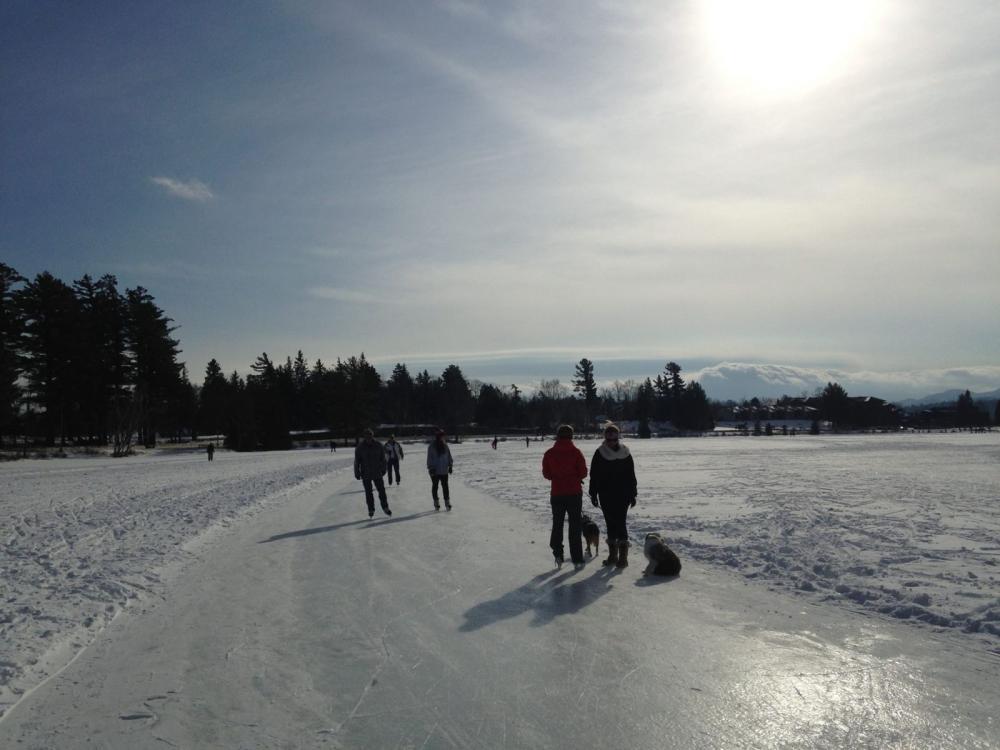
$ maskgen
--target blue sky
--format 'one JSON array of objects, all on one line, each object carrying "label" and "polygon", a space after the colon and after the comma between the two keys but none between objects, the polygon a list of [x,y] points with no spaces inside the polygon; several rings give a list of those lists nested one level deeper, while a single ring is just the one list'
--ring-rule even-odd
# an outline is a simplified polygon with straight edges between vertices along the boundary
[{"label": "blue sky", "polygon": [[466,364],[483,380],[572,376],[571,362],[589,356],[606,378],[656,373],[669,358],[693,372],[720,362],[787,365],[815,372],[867,373],[914,395],[944,387],[996,388],[1000,383],[1000,138],[1000,7],[992,2],[735,2],[427,2],[55,3],[13,1],[0,12],[0,259],[29,276],[46,269],[66,280],[113,272],[124,286],[145,285],[176,323],[192,379],[199,381],[209,357],[243,372],[260,352],[331,360],[363,351],[377,363]]}]

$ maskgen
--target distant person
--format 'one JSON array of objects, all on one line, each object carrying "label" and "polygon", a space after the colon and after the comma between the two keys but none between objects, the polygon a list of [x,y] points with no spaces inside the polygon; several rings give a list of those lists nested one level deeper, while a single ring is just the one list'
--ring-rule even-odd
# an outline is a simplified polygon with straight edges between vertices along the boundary
[{"label": "distant person", "polygon": [[388,516],[392,515],[387,499],[383,478],[386,472],[386,461],[385,454],[382,444],[374,439],[374,433],[370,428],[363,431],[363,440],[356,446],[354,468],[356,478],[362,481],[365,492],[369,518],[374,516],[374,498],[373,485],[377,491],[383,512]]},{"label": "distant person", "polygon": [[206,448],[206,450],[208,461],[213,461],[214,457],[215,447],[213,443],[209,443]]},{"label": "distant person", "polygon": [[560,565],[564,562],[563,529],[565,520],[568,515],[570,557],[576,567],[584,565],[581,522],[582,500],[582,484],[587,475],[586,459],[573,442],[573,428],[568,425],[560,425],[557,431],[555,444],[544,453],[542,465],[543,477],[551,481],[552,527],[550,537],[550,545],[556,563]]},{"label": "distant person", "polygon": [[633,459],[628,448],[620,442],[620,429],[615,424],[607,424],[604,433],[604,440],[595,452],[591,462],[588,492],[593,506],[601,508],[606,522],[606,535],[609,555],[602,565],[623,568],[628,565],[629,538],[626,523],[628,508],[636,506],[637,486]]},{"label": "distant person", "polygon": [[336,445],[335,440],[331,440],[329,444],[331,452],[336,452]]},{"label": "distant person", "polygon": [[404,454],[401,444],[395,441],[394,435],[390,435],[384,447],[386,456],[388,483],[391,487],[393,483],[393,474],[394,470],[397,486],[400,482],[400,463],[403,459]]},{"label": "distant person", "polygon": [[530,436],[526,436],[526,447],[530,447]]},{"label": "distant person", "polygon": [[494,437],[491,444],[492,449],[497,450],[498,440],[497,436],[494,436]]},{"label": "distant person", "polygon": [[446,442],[444,431],[439,429],[435,434],[435,440],[428,445],[427,458],[427,467],[432,483],[432,497],[435,510],[440,510],[438,491],[438,485],[442,488],[443,499],[447,510],[451,510],[448,476],[453,472],[453,462],[450,449]]}]

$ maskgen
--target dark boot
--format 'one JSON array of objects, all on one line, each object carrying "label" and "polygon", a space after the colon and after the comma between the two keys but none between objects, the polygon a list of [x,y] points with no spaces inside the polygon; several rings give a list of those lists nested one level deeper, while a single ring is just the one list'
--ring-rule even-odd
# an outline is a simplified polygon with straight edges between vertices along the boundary
[{"label": "dark boot", "polygon": [[613,566],[618,564],[618,546],[616,540],[608,539],[606,541],[609,554],[607,559],[602,562],[602,565],[607,566]]},{"label": "dark boot", "polygon": [[616,564],[618,568],[624,568],[628,566],[628,550],[629,544],[628,540],[620,540],[618,543],[618,559]]}]

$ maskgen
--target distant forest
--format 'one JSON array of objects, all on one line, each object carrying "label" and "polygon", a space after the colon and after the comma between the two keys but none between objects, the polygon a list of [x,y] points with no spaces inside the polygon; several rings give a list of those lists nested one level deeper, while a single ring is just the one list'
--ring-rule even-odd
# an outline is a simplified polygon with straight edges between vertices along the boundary
[{"label": "distant forest", "polygon": [[[385,381],[363,353],[329,363],[307,362],[301,350],[281,363],[261,353],[245,378],[234,372],[227,376],[215,358],[208,363],[201,387],[192,384],[183,365],[173,323],[143,286],[119,291],[116,277],[107,274],[96,280],[87,275],[69,285],[45,271],[30,281],[0,262],[0,444],[111,445],[116,456],[129,453],[134,441],[153,447],[158,438],[176,440],[223,434],[227,445],[238,450],[291,448],[294,433],[306,432],[351,440],[368,426],[382,425],[398,434],[421,434],[438,425],[452,434],[516,432],[547,435],[559,423],[570,423],[583,430],[593,429],[598,418],[635,422],[637,435],[708,431],[719,421],[742,421],[759,434],[773,434],[772,420],[827,420],[838,428],[897,427],[909,419],[880,399],[851,397],[835,382],[814,397],[786,398],[776,401],[711,402],[698,382],[685,382],[680,365],[670,361],[656,377],[598,388],[593,361],[579,360],[568,384],[545,379],[529,397],[515,385],[498,385],[467,380],[458,364],[449,364],[439,376],[423,371],[412,375],[405,364],[397,363]],[[966,391],[955,406],[931,417],[932,426],[984,426],[991,422]]]}]

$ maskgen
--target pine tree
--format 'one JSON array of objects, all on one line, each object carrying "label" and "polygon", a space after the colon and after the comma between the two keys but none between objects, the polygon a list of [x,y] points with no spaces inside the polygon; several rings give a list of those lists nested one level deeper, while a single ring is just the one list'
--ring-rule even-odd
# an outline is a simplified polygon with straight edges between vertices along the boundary
[{"label": "pine tree", "polygon": [[198,425],[199,431],[204,435],[218,435],[224,432],[227,424],[226,417],[228,403],[230,399],[229,386],[218,361],[213,358],[207,363],[204,381],[199,396]]},{"label": "pine tree", "polygon": [[598,394],[595,380],[593,363],[588,358],[583,358],[576,366],[572,389],[584,400],[586,411],[586,422],[590,424],[598,398]]},{"label": "pine tree", "polygon": [[72,289],[49,273],[44,271],[15,294],[23,323],[21,342],[25,374],[34,399],[43,409],[40,415],[46,445],[55,445],[57,435],[64,446],[72,431],[75,366],[79,357],[79,307]]},{"label": "pine tree", "polygon": [[837,430],[848,422],[850,403],[847,392],[838,383],[828,383],[821,396],[821,405],[820,409],[822,417],[832,422]]},{"label": "pine tree", "polygon": [[177,327],[170,325],[173,321],[156,305],[152,296],[145,288],[140,286],[126,291],[126,300],[129,322],[129,344],[132,360],[132,375],[135,395],[145,403],[140,429],[140,440],[148,447],[155,446],[158,424],[168,410],[168,400],[180,388],[182,364],[177,361],[179,342],[170,336]]},{"label": "pine tree", "polygon": [[16,288],[25,280],[14,269],[0,262],[0,448],[6,435],[13,435],[17,422],[17,404],[20,397],[20,390],[18,383],[21,367],[18,351],[19,341],[23,325],[22,317],[16,302]]},{"label": "pine tree", "polygon": [[474,404],[469,385],[460,368],[456,365],[450,364],[443,372],[441,378],[441,390],[443,411],[442,415],[445,427],[450,435],[457,435],[461,427],[467,424],[472,420]]},{"label": "pine tree", "polygon": [[343,396],[337,400],[341,407],[341,423],[350,433],[356,436],[364,429],[373,425],[376,417],[381,385],[381,378],[376,369],[366,359],[363,352],[359,357],[352,356],[345,361],[338,360],[336,369],[340,376],[340,386],[343,390]]},{"label": "pine tree", "polygon": [[127,348],[128,330],[128,313],[125,298],[118,292],[116,277],[107,274],[95,282],[89,275],[85,275],[73,285],[80,307],[80,344],[84,353],[76,367],[76,392],[81,412],[83,437],[104,444],[108,443],[115,405],[128,396],[127,392],[130,364]]},{"label": "pine tree", "polygon": [[397,363],[394,367],[391,375],[386,384],[386,411],[389,422],[396,424],[410,423],[415,384],[405,364]]}]

